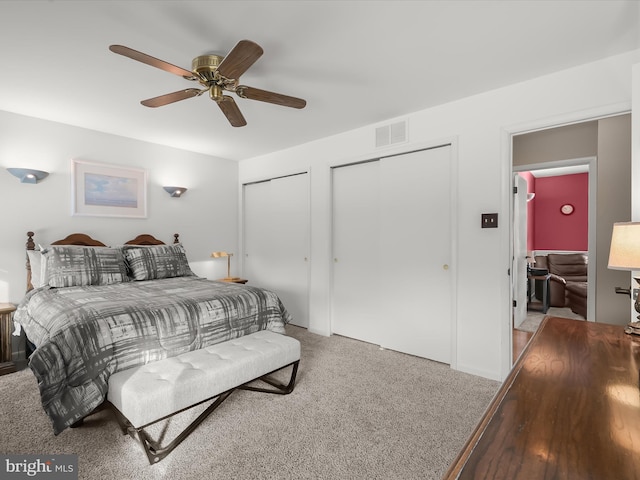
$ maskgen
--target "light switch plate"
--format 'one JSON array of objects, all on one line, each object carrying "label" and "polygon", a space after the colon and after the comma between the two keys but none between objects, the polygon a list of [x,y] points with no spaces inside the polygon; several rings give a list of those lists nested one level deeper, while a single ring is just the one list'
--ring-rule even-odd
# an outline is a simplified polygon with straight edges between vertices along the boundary
[{"label": "light switch plate", "polygon": [[498,213],[482,213],[481,216],[482,228],[497,228],[498,226]]}]

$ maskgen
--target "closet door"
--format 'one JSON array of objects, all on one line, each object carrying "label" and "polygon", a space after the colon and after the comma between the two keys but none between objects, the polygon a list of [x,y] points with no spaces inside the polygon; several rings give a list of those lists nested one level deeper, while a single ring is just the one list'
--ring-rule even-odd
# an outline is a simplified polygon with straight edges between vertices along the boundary
[{"label": "closet door", "polygon": [[256,184],[244,185],[244,264],[243,275],[248,278],[251,284],[272,290],[277,294],[293,318],[292,323],[299,326],[308,327],[308,301],[309,279],[308,265],[309,233],[309,194],[307,173],[274,179]]},{"label": "closet door", "polygon": [[388,348],[450,364],[452,318],[451,245],[451,202],[450,147],[446,146],[382,159],[380,163],[380,177],[384,179],[381,185],[380,234],[380,280],[383,291],[379,294],[384,301],[380,321],[384,331],[382,346]]},{"label": "closet door", "polygon": [[244,256],[242,264],[242,277],[248,279],[250,284],[258,286],[268,283],[268,272],[273,268],[270,255],[271,241],[264,233],[270,231],[271,215],[270,193],[271,189],[270,181],[244,185],[243,190],[243,232],[244,246],[243,250]]},{"label": "closet door", "polygon": [[333,259],[332,280],[332,332],[338,334],[377,344],[381,343],[380,333],[379,274],[379,226],[379,161],[358,164],[334,168],[332,172]]},{"label": "closet door", "polygon": [[332,170],[333,228],[332,329],[334,333],[381,345],[387,348],[450,364],[452,323],[451,234],[451,165],[449,146],[380,159],[382,160],[336,168]]}]

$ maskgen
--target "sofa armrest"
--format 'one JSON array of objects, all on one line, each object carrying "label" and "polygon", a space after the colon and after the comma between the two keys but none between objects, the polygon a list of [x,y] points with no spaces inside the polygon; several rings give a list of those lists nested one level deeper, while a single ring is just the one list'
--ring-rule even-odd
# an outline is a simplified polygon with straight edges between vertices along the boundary
[{"label": "sofa armrest", "polygon": [[562,277],[558,275],[554,274],[550,274],[550,280],[553,281],[566,285],[566,280]]},{"label": "sofa armrest", "polygon": [[567,283],[581,283],[589,281],[587,276],[566,276],[568,277],[564,277]]}]

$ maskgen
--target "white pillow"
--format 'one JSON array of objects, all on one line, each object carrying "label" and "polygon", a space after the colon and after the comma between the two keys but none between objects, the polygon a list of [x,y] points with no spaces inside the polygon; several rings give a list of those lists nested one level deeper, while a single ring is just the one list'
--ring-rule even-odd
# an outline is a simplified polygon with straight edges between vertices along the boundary
[{"label": "white pillow", "polygon": [[31,272],[31,283],[34,288],[38,288],[44,286],[43,280],[44,276],[42,271],[47,263],[42,261],[42,255],[41,251],[37,250],[27,250],[27,255],[29,260]]}]

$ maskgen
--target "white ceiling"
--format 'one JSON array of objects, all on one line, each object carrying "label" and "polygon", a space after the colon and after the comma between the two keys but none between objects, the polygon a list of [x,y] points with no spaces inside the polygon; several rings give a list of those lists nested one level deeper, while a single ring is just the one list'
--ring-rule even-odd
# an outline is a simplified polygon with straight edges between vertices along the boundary
[{"label": "white ceiling", "polygon": [[[640,48],[640,3],[636,1],[481,1],[237,1],[124,1],[0,0],[0,109],[235,160],[254,157],[468,96],[612,55]],[[307,99],[307,108],[298,110],[235,97],[249,125],[234,129],[206,95],[155,109],[140,106],[140,100],[194,86],[184,79],[110,52],[109,44],[121,44],[190,70],[192,57],[208,53],[226,54],[240,39],[250,39],[263,46],[264,54],[242,77],[243,84]]]}]

